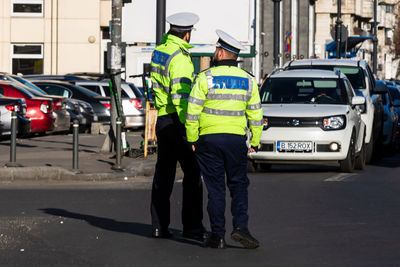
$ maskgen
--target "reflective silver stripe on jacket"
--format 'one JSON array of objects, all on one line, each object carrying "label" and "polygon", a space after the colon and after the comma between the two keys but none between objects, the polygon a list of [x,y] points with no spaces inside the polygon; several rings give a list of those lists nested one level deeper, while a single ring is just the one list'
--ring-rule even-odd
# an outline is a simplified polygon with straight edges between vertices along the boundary
[{"label": "reflective silver stripe on jacket", "polygon": [[188,102],[194,104],[202,106],[204,105],[205,100],[204,100],[190,96],[189,97]]},{"label": "reflective silver stripe on jacket", "polygon": [[250,126],[262,126],[263,124],[263,120],[248,120]]},{"label": "reflective silver stripe on jacket", "polygon": [[175,84],[179,84],[182,83],[186,84],[190,86],[192,85],[192,81],[189,78],[183,77],[179,78],[175,78],[171,80],[170,84],[171,86]]},{"label": "reflective silver stripe on jacket", "polygon": [[247,77],[249,81],[249,88],[247,92],[247,96],[249,97],[250,100],[252,94],[253,86],[253,79],[251,75],[247,74]]},{"label": "reflective silver stripe on jacket", "polygon": [[228,116],[239,117],[244,116],[245,112],[246,111],[233,111],[217,109],[213,109],[205,107],[204,107],[202,112],[209,114],[221,116]]},{"label": "reflective silver stripe on jacket", "polygon": [[207,78],[208,86],[208,94],[214,94],[215,91],[214,86],[212,72],[209,70],[205,72],[206,78]]},{"label": "reflective silver stripe on jacket", "polygon": [[194,115],[187,113],[186,116],[186,120],[196,121],[199,120],[201,115]]},{"label": "reflective silver stripe on jacket", "polygon": [[207,97],[207,99],[212,100],[231,100],[242,101],[246,101],[246,102],[250,100],[250,98],[248,95],[232,94],[208,94]]},{"label": "reflective silver stripe on jacket", "polygon": [[259,103],[251,105],[247,105],[247,108],[245,109],[250,110],[257,110],[261,108],[261,104],[259,101]]},{"label": "reflective silver stripe on jacket", "polygon": [[157,82],[153,82],[152,85],[153,89],[162,89],[167,93],[169,93],[171,91],[170,87],[166,87],[161,84]]},{"label": "reflective silver stripe on jacket", "polygon": [[179,99],[187,99],[189,97],[189,93],[173,93],[175,94],[171,94],[171,98],[174,100]]}]

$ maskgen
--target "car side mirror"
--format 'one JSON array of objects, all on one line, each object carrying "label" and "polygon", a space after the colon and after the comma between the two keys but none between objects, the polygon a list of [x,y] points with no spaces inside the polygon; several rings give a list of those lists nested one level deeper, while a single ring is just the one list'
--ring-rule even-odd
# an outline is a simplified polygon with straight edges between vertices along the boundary
[{"label": "car side mirror", "polygon": [[365,98],[361,96],[354,96],[352,99],[352,105],[363,105],[365,102]]}]

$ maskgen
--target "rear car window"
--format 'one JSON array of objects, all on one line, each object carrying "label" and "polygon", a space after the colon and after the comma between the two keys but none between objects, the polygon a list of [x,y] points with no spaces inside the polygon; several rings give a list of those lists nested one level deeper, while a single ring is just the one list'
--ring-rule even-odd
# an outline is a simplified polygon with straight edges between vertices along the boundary
[{"label": "rear car window", "polygon": [[360,67],[345,66],[323,65],[300,65],[298,66],[290,66],[287,68],[288,70],[299,69],[314,69],[327,70],[334,71],[339,70],[344,74],[346,75],[350,82],[354,90],[355,89],[366,89],[364,70]]},{"label": "rear car window", "polygon": [[[110,87],[108,86],[103,86],[104,91],[106,95],[106,96],[110,96]],[[121,97],[124,98],[130,98],[128,94],[123,90],[121,88]]]},{"label": "rear car window", "polygon": [[261,92],[261,99],[263,104],[311,104],[346,104],[348,99],[346,90],[342,79],[313,78],[271,78],[264,83]]}]

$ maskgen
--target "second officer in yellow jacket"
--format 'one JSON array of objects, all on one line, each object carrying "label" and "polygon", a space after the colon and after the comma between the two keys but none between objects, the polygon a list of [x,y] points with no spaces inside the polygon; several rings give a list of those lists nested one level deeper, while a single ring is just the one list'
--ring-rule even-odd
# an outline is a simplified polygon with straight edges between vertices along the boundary
[{"label": "second officer in yellow jacket", "polygon": [[[187,140],[192,143],[208,192],[208,204],[207,208],[209,215],[212,234],[205,242],[205,247],[220,248],[226,248],[225,237],[225,172],[227,177],[226,182],[232,197],[231,209],[234,229],[231,235],[232,240],[240,242],[245,248],[255,248],[259,246],[259,242],[251,235],[248,229],[248,193],[247,189],[249,182],[247,175],[247,152],[253,153],[257,151],[262,131],[262,113],[257,83],[253,77],[245,71],[237,67],[237,58],[240,50],[244,48],[237,40],[221,30],[216,30],[219,38],[214,56],[215,66],[199,74],[196,79],[189,98],[186,119]],[[246,144],[246,130],[248,126],[252,132],[252,137],[250,150]]]}]

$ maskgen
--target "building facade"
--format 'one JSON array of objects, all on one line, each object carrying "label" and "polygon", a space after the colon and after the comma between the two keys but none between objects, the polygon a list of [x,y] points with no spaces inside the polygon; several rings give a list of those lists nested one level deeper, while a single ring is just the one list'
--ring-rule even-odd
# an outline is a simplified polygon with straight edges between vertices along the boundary
[{"label": "building facade", "polygon": [[[397,67],[395,65],[395,46],[393,41],[394,31],[396,24],[395,5],[398,1],[394,0],[389,0],[385,1],[377,1],[377,35],[378,39],[377,52],[377,76],[381,79],[388,79],[395,78],[396,72],[392,70]],[[343,25],[347,28],[348,36],[368,36],[373,37],[374,9],[374,0],[341,0],[341,18]],[[326,44],[333,41],[331,30],[335,27],[337,18],[338,0],[317,0],[315,6],[315,17],[316,21],[315,36],[315,56],[319,58],[327,58]],[[360,45],[356,58],[361,59],[366,59],[372,68],[373,62],[373,40],[366,40],[358,45]]]},{"label": "building facade", "polygon": [[308,58],[314,56],[314,43],[315,21],[314,15],[315,11],[314,1],[304,0],[283,0],[285,1],[270,0],[260,1],[259,8],[261,9],[260,14],[260,46],[259,50],[260,56],[260,65],[261,77],[273,71],[276,66],[274,64],[274,23],[276,23],[274,19],[274,6],[276,1],[279,6],[279,15],[280,19],[276,22],[279,24],[279,36],[277,39],[279,42],[279,54],[278,52],[279,63],[277,67],[282,67],[288,60]]},{"label": "building facade", "polygon": [[62,74],[81,71],[90,72],[99,72],[103,70],[104,45],[102,39],[107,38],[109,22],[111,15],[111,0],[1,0],[0,5],[0,71],[13,73],[32,74],[40,73],[53,74]]}]

